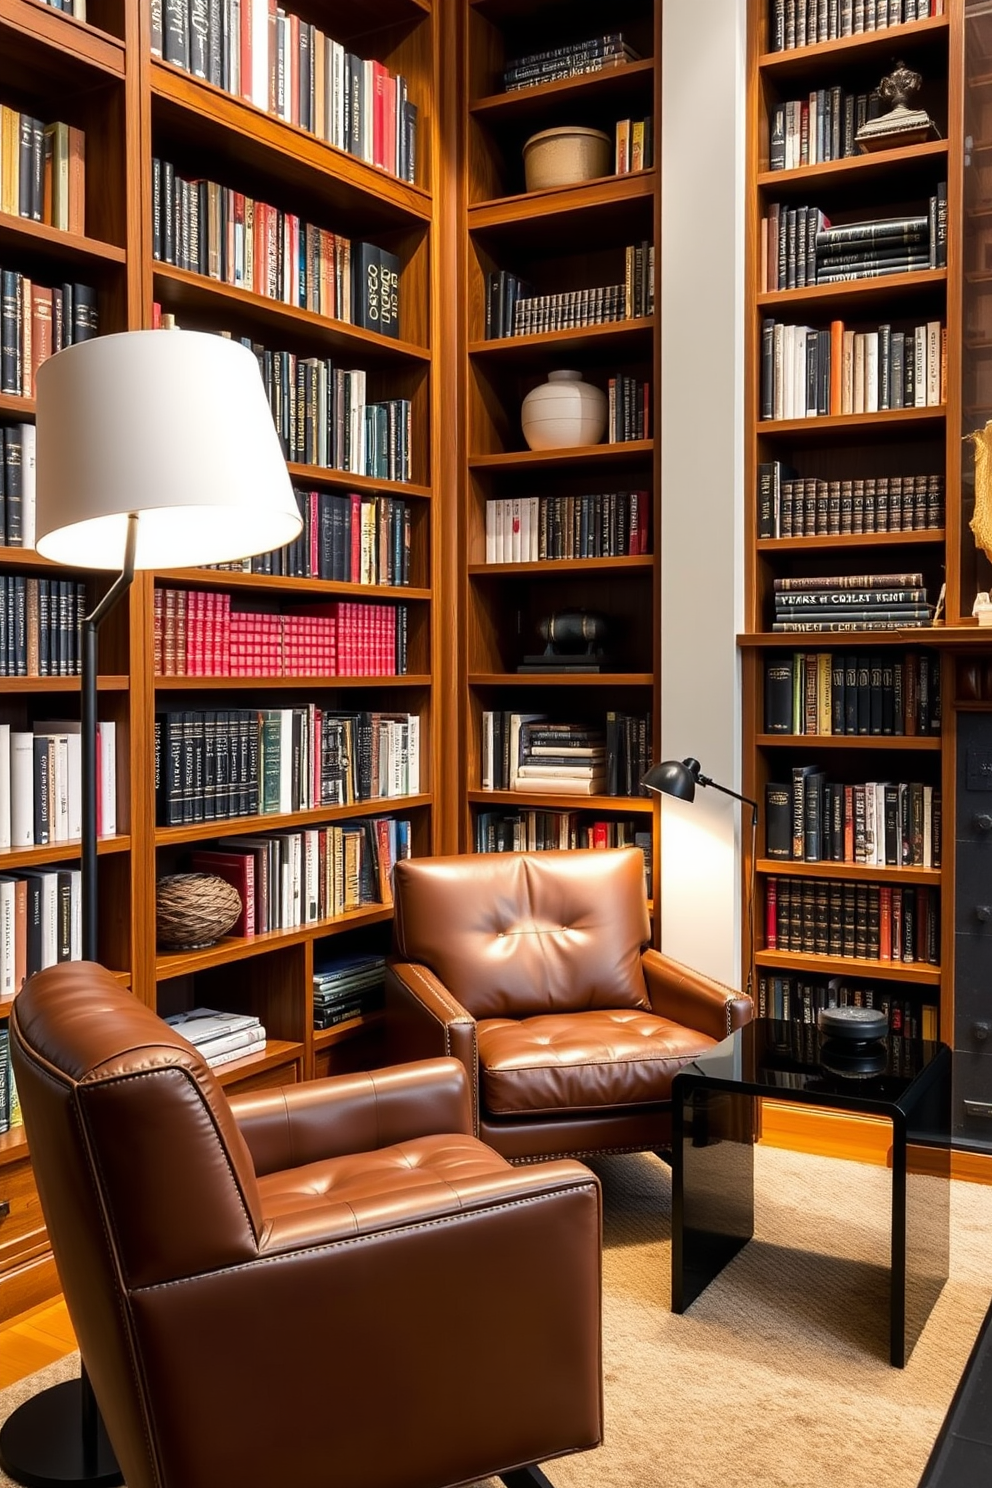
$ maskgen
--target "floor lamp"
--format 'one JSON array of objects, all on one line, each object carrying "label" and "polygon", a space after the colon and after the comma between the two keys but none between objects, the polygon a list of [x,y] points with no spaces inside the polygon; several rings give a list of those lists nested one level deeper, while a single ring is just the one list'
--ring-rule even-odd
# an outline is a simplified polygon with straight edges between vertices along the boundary
[{"label": "floor lamp", "polygon": [[641,784],[649,790],[691,802],[694,798],[696,786],[709,787],[751,807],[751,830],[748,881],[748,915],[749,949],[746,978],[746,995],[750,998],[753,993],[754,931],[753,919],[756,859],[756,836],[758,820],[758,805],[756,801],[720,784],[702,773],[699,761],[689,757],[681,761],[665,761],[651,767],[641,779]]},{"label": "floor lamp", "polygon": [[[137,569],[165,569],[229,561],[276,548],[297,537],[302,524],[254,356],[243,345],[217,336],[190,332],[137,331],[97,338],[68,348],[42,364],[37,377],[36,524],[38,552],[63,565],[120,572],[106,593],[82,622],[81,735],[82,797],[81,883],[83,959],[98,958],[97,835],[97,643],[100,626],[126,593]],[[123,1481],[100,1416],[84,1362],[80,1378],[43,1391],[15,1411],[0,1431],[0,1467],[27,1488],[74,1484],[113,1485]]]}]

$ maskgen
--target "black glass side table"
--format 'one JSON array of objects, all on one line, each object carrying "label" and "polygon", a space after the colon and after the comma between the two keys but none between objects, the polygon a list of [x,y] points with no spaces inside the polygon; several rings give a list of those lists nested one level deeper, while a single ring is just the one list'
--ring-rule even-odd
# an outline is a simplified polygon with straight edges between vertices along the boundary
[{"label": "black glass side table", "polygon": [[951,1106],[951,1052],[944,1044],[891,1036],[877,1046],[877,1059],[856,1060],[820,1038],[815,1027],[758,1018],[683,1068],[673,1082],[672,1131],[673,1203],[672,1310],[682,1314],[754,1234],[753,1154],[760,1098],[886,1118],[892,1125],[891,1223],[888,1326],[890,1362],[904,1367],[948,1276]]}]

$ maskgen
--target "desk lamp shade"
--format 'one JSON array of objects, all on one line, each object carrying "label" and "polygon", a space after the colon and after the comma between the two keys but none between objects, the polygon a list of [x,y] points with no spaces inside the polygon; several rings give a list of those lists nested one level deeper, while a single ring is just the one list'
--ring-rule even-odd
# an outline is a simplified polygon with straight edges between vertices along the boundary
[{"label": "desk lamp shade", "polygon": [[699,763],[693,759],[688,758],[683,761],[672,760],[659,763],[651,767],[642,778],[641,783],[649,790],[692,802],[694,798],[696,785],[699,780]]},{"label": "desk lamp shade", "polygon": [[37,376],[36,534],[39,553],[65,565],[99,569],[121,569],[129,514],[139,514],[134,567],[163,569],[228,561],[276,548],[297,537],[302,524],[255,358],[241,344],[205,333],[157,330],[125,332],[75,344],[42,363]]}]

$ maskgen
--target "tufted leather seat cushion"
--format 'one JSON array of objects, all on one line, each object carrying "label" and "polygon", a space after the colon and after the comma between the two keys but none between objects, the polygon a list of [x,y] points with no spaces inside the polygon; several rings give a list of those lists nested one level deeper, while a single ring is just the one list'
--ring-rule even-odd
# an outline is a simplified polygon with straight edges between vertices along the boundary
[{"label": "tufted leather seat cushion", "polygon": [[716,1042],[710,1036],[639,1009],[621,1008],[517,1019],[491,1019],[478,1023],[478,1048],[484,1106],[489,1113],[502,1116],[592,1110],[671,1100],[671,1081],[683,1066]]},{"label": "tufted leather seat cushion", "polygon": [[390,1147],[323,1160],[264,1176],[258,1180],[264,1221],[261,1249],[283,1249],[306,1243],[313,1232],[329,1239],[343,1238],[459,1212],[503,1198],[519,1187],[518,1174],[504,1158],[475,1137],[459,1134],[416,1138]]}]

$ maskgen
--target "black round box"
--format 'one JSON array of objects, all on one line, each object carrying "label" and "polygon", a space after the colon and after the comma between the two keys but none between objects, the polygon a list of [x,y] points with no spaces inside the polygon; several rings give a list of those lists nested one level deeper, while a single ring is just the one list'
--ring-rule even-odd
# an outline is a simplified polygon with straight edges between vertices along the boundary
[{"label": "black round box", "polygon": [[843,1006],[820,1009],[817,1016],[818,1028],[822,1034],[832,1039],[843,1039],[860,1042],[864,1042],[885,1037],[888,1030],[887,1016],[882,1010],[853,1006]]}]

